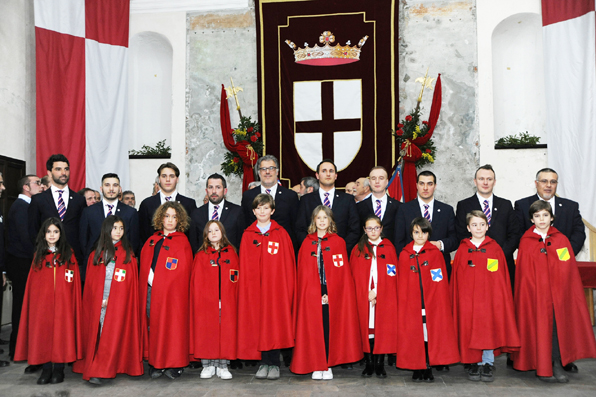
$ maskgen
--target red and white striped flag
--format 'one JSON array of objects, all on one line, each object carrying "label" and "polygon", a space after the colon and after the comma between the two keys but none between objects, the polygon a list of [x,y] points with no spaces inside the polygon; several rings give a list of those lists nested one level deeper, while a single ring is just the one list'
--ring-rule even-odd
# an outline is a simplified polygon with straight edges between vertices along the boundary
[{"label": "red and white striped flag", "polygon": [[596,226],[596,209],[592,202],[596,194],[596,38],[595,0],[542,0],[542,6],[547,114],[548,154],[549,166],[558,171],[560,184],[556,193],[579,202],[583,217]]},{"label": "red and white striped flag", "polygon": [[36,46],[37,132],[36,155],[38,175],[46,175],[45,162],[52,153],[63,153],[70,161],[71,175],[70,186],[74,191],[86,186],[99,188],[103,173],[114,172],[119,174],[122,186],[129,186],[128,137],[127,120],[127,86],[129,19],[130,0],[34,0]]}]

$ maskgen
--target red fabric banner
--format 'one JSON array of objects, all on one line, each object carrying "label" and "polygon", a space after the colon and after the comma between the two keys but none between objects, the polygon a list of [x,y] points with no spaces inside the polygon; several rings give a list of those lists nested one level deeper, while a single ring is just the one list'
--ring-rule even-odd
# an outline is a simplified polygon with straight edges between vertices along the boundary
[{"label": "red fabric banner", "polygon": [[563,1],[559,0],[542,0],[542,12],[543,26],[545,26],[575,18],[583,15],[591,11],[595,11],[595,0],[567,0]]}]

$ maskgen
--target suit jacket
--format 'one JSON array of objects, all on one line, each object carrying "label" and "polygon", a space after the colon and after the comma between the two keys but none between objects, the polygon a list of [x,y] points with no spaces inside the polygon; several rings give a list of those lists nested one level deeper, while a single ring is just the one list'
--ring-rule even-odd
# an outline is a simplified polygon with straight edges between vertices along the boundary
[{"label": "suit jacket", "polygon": [[[339,191],[336,188],[332,206],[334,218],[337,228],[337,234],[345,240],[347,251],[350,254],[352,250],[357,243],[360,236],[359,226],[361,226],[353,196]],[[300,200],[296,225],[298,243],[301,244],[308,234],[307,231],[311,223],[312,213],[317,206],[323,204],[318,191],[304,195]]]},{"label": "suit jacket", "polygon": [[[69,202],[62,223],[65,230],[67,241],[71,246],[80,265],[83,258],[82,245],[80,245],[79,232],[80,219],[82,212],[86,207],[86,203],[85,198],[69,188]],[[53,198],[51,188],[45,191],[33,196],[28,209],[29,236],[33,244],[35,244],[35,240],[42,223],[48,218],[53,217],[60,218],[56,205]]]},{"label": "suit jacket", "polygon": [[[553,226],[567,237],[570,242],[576,256],[581,250],[586,239],[585,228],[582,218],[579,211],[579,206],[577,202],[567,199],[555,196],[555,205],[554,212],[555,218]],[[515,202],[515,211],[522,227],[522,234],[533,225],[529,217],[529,208],[532,203],[541,198],[537,194],[521,199]]]},{"label": "suit jacket", "polygon": [[[455,228],[455,216],[453,208],[449,205],[434,199],[432,219],[432,233],[428,241],[442,241],[444,248],[443,254],[449,275],[451,271],[450,259],[450,252],[455,251],[459,246]],[[420,208],[418,198],[414,199],[401,205],[397,212],[395,227],[395,244],[396,251],[399,255],[403,248],[413,240],[410,234],[410,225],[413,220],[418,217],[423,217]]]},{"label": "suit jacket", "polygon": [[[152,219],[155,212],[161,205],[161,199],[159,193],[143,200],[138,210],[140,233],[140,246],[142,247],[146,241],[150,237],[157,231],[152,225]],[[176,201],[180,203],[185,209],[190,218],[193,211],[197,208],[195,200],[177,193],[176,197]]]},{"label": "suit jacket", "polygon": [[[383,228],[383,234],[389,241],[394,242],[394,235],[395,221],[398,209],[402,203],[388,196],[387,197],[387,204],[381,221]],[[370,197],[356,204],[356,206],[360,220],[360,224],[361,228],[359,232],[360,236],[364,233],[363,227],[365,226],[365,222],[367,217],[374,214],[374,208],[377,204],[373,204],[373,200],[374,196],[368,196]]]},{"label": "suit jacket", "polygon": [[32,260],[34,253],[34,247],[29,236],[28,221],[28,213],[29,203],[20,198],[15,200],[8,212],[6,223],[7,239],[6,252],[18,258],[26,258]]},{"label": "suit jacket", "polygon": [[[224,225],[226,235],[231,244],[238,250],[239,248],[243,232],[246,226],[242,209],[239,205],[233,203],[225,200],[225,204],[222,210],[219,221]],[[203,232],[207,222],[211,219],[211,214],[209,214],[209,204],[205,204],[193,211],[191,215],[192,220],[189,235],[189,239],[193,252],[196,253],[203,243]]]},{"label": "suit jacket", "polygon": [[[493,206],[491,209],[491,224],[488,230],[487,235],[496,241],[502,248],[508,263],[513,264],[513,253],[517,249],[522,233],[519,221],[510,201],[493,195]],[[456,231],[458,241],[472,236],[467,230],[466,215],[473,210],[483,210],[476,194],[472,196],[459,202],[458,201],[456,215]]]},{"label": "suit jacket", "polygon": [[[84,255],[84,263],[87,264],[87,259],[93,250],[95,244],[100,237],[102,225],[105,219],[103,201],[101,201],[83,209],[80,224],[80,240]],[[123,219],[125,225],[126,235],[135,253],[138,253],[140,247],[139,226],[139,220],[137,211],[133,208],[120,201],[117,204],[115,215]]]},{"label": "suit jacket", "polygon": [[[5,270],[5,249],[4,244],[5,246],[4,231],[4,221],[1,209],[0,207],[0,272],[6,271]],[[0,293],[2,293],[2,290],[0,290]],[[0,298],[0,302],[1,304],[1,300]]]},{"label": "suit jacket", "polygon": [[[298,195],[293,191],[278,184],[274,198],[275,202],[275,211],[271,217],[275,221],[287,231],[293,243],[296,252],[300,246],[296,239],[296,233],[295,229],[296,221],[296,212],[299,205]],[[250,225],[257,220],[252,209],[252,203],[255,197],[261,193],[261,187],[259,186],[244,192],[241,203],[242,209],[244,213],[245,227]]]}]

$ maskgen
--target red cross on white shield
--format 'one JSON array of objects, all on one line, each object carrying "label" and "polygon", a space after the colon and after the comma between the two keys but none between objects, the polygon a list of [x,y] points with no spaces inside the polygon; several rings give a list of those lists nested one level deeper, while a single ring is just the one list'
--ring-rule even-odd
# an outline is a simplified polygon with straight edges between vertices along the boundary
[{"label": "red cross on white shield", "polygon": [[277,242],[269,241],[268,244],[268,253],[272,255],[274,255],[278,253],[279,249],[279,243]]},{"label": "red cross on white shield", "polygon": [[336,254],[338,255],[333,255],[333,262],[334,266],[338,267],[342,267],[344,265],[343,258],[342,254]]}]

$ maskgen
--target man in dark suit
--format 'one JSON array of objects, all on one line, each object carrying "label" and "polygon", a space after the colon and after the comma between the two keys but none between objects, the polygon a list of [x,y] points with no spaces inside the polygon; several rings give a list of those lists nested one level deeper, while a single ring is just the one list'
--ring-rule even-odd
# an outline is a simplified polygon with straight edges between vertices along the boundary
[{"label": "man in dark suit", "polygon": [[299,246],[306,237],[308,228],[311,223],[312,215],[315,208],[320,205],[325,205],[331,208],[337,228],[337,234],[345,240],[347,249],[349,254],[356,244],[360,236],[360,223],[356,206],[353,196],[337,191],[335,187],[335,182],[337,178],[337,170],[335,165],[332,160],[324,159],[317,167],[316,177],[319,181],[319,191],[307,194],[301,198],[298,213],[296,224],[297,237]]},{"label": "man in dark suit", "polygon": [[278,184],[279,163],[276,157],[271,155],[266,155],[258,159],[257,164],[257,168],[261,182],[260,186],[254,188],[244,192],[241,203],[245,221],[247,227],[257,220],[252,209],[252,202],[258,194],[269,194],[274,198],[275,204],[275,211],[271,217],[274,220],[284,228],[289,235],[294,245],[296,252],[299,248],[296,242],[295,226],[296,220],[296,210],[299,204],[298,195],[293,191]]},{"label": "man in dark suit", "polygon": [[512,289],[514,285],[515,265],[513,255],[518,246],[522,231],[516,214],[510,201],[496,196],[492,193],[496,182],[496,175],[491,165],[487,164],[478,168],[475,174],[474,182],[478,193],[457,203],[456,218],[456,230],[458,241],[472,236],[467,228],[466,219],[466,215],[473,210],[479,210],[485,213],[489,221],[489,227],[487,235],[496,241],[502,248],[506,258]]},{"label": "man in dark suit", "polygon": [[[34,248],[29,236],[28,225],[28,210],[31,197],[42,192],[41,179],[35,175],[26,175],[18,181],[20,192],[18,197],[9,209],[6,222],[7,239],[6,254],[6,273],[12,284],[12,291],[13,295],[11,324],[12,328],[9,345],[9,357],[14,357],[24,295],[29,272],[33,258]],[[30,366],[25,369],[25,373],[33,373],[42,366]]]},{"label": "man in dark suit", "polygon": [[54,154],[46,161],[46,168],[51,181],[50,189],[32,197],[31,203],[28,210],[29,235],[33,244],[35,244],[35,240],[42,223],[47,219],[51,217],[55,217],[61,219],[64,227],[67,241],[71,246],[82,271],[84,271],[83,255],[79,237],[79,232],[80,218],[83,210],[86,206],[86,202],[83,196],[69,189],[68,184],[70,173],[70,168],[68,159],[63,154]]},{"label": "man in dark suit", "polygon": [[580,214],[578,202],[556,196],[556,192],[558,183],[558,174],[553,169],[545,168],[537,172],[535,183],[537,194],[521,199],[515,202],[515,210],[522,226],[522,233],[529,229],[533,224],[529,217],[529,208],[532,203],[540,199],[550,203],[555,217],[553,226],[567,237],[576,256],[580,252],[584,244],[586,238],[585,227]]},{"label": "man in dark suit", "polygon": [[119,201],[118,196],[121,190],[119,175],[113,173],[109,173],[103,175],[100,189],[103,195],[103,199],[99,202],[85,208],[82,213],[80,224],[80,238],[85,258],[84,260],[86,265],[89,256],[93,250],[96,243],[100,236],[103,222],[110,215],[115,215],[123,219],[127,237],[135,253],[138,253],[140,241],[139,232],[139,222],[137,210]]},{"label": "man in dark suit", "polygon": [[[537,172],[535,183],[537,194],[515,201],[515,210],[522,228],[522,233],[525,233],[533,224],[530,219],[529,212],[529,208],[532,203],[538,200],[543,200],[550,203],[554,216],[554,221],[553,226],[568,238],[575,255],[578,255],[582,248],[586,238],[585,227],[580,214],[578,202],[556,196],[556,192],[558,183],[558,175],[555,170],[548,168],[543,168]],[[577,367],[574,363],[570,363],[564,366],[565,371],[575,373],[579,371]]]},{"label": "man in dark suit", "polygon": [[208,203],[203,205],[192,212],[191,217],[191,226],[189,234],[189,240],[194,253],[203,245],[203,233],[205,226],[209,220],[219,220],[224,226],[227,237],[231,244],[238,249],[240,245],[243,232],[245,228],[244,215],[240,206],[226,200],[227,190],[227,183],[225,179],[222,175],[216,173],[209,176],[206,183],[206,192],[209,199]]},{"label": "man in dark suit", "polygon": [[[383,228],[383,235],[393,243],[394,239],[394,232],[396,215],[401,202],[390,197],[386,193],[388,182],[388,174],[385,168],[381,166],[377,166],[372,168],[369,174],[369,181],[372,191],[372,195],[360,202],[356,204],[360,220],[360,226],[364,229],[366,218],[371,215],[377,215],[381,220]],[[360,236],[364,233],[363,229],[360,229]]]},{"label": "man in dark suit", "polygon": [[450,253],[458,248],[458,241],[455,229],[455,216],[453,208],[447,204],[434,199],[434,193],[436,186],[436,178],[435,174],[429,171],[422,171],[417,176],[417,198],[400,206],[397,213],[395,231],[395,245],[398,256],[404,247],[412,241],[410,233],[410,225],[413,219],[419,217],[423,217],[429,220],[432,226],[432,233],[430,237],[431,243],[441,250],[443,253],[449,278],[451,273]]},{"label": "man in dark suit", "polygon": [[153,215],[159,206],[168,201],[178,201],[185,209],[189,216],[197,208],[195,200],[184,196],[178,193],[176,189],[180,172],[177,166],[170,162],[161,164],[157,171],[159,180],[160,192],[143,200],[139,209],[140,239],[140,246],[142,247],[147,239],[156,231],[152,225]]},{"label": "man in dark suit", "polygon": [[[0,317],[1,319],[2,311],[3,291],[6,284],[5,263],[5,252],[4,243],[5,245],[4,236],[4,222],[2,214],[1,207],[0,208],[0,271],[2,274],[2,281],[0,291]],[[0,173],[0,198],[5,188],[2,173]],[[4,367],[10,364],[8,361],[0,360],[0,367]]]}]

